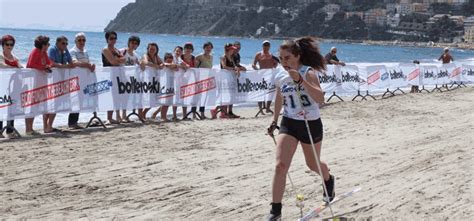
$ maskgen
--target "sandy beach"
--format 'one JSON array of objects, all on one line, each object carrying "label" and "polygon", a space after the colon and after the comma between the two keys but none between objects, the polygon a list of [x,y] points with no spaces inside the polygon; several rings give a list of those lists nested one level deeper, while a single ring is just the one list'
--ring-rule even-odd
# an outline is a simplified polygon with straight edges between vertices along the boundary
[{"label": "sandy beach", "polygon": [[[235,120],[212,120],[171,123],[126,124],[105,130],[98,128],[39,137],[0,142],[1,161],[0,182],[0,218],[15,219],[119,220],[130,219],[183,220],[262,220],[270,210],[271,184],[275,157],[273,140],[264,133],[272,118],[268,115],[254,119],[256,109],[246,108],[237,110],[245,119]],[[358,187],[363,187],[359,193],[332,206],[336,215],[347,218],[385,220],[468,220],[474,215],[473,199],[474,141],[474,87],[469,87],[442,93],[409,94],[373,101],[335,103],[322,108],[324,131],[322,159],[328,162],[332,173],[336,178],[336,195]],[[306,168],[302,152],[298,149],[290,169],[296,190],[287,185],[289,193],[284,196],[283,220],[299,219],[299,210],[295,205],[295,194],[300,193],[306,197],[304,212],[320,204],[322,197],[321,179]],[[330,216],[329,210],[325,210],[322,217]]]}]

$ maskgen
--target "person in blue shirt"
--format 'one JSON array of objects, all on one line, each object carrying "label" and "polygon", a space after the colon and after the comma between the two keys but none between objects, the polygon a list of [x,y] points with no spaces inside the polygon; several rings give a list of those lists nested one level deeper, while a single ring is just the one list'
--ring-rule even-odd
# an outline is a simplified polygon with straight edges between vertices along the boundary
[{"label": "person in blue shirt", "polygon": [[[72,58],[67,48],[68,44],[68,40],[65,36],[61,36],[56,39],[56,43],[55,46],[51,47],[48,52],[48,55],[50,59],[53,63],[53,67],[60,68],[74,68],[76,65],[73,63]],[[70,113],[68,119],[68,125],[70,129],[83,129],[77,124],[79,117],[79,113]]]}]

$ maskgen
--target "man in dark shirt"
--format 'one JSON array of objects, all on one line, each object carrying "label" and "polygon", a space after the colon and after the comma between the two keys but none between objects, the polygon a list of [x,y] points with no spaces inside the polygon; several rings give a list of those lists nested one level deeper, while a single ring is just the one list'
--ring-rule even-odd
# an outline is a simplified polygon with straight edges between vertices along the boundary
[{"label": "man in dark shirt", "polygon": [[345,63],[339,60],[336,55],[337,51],[337,48],[334,47],[333,46],[328,54],[326,54],[325,59],[327,63],[327,64],[340,65],[345,66]]},{"label": "man in dark shirt", "polygon": [[440,56],[438,60],[442,60],[442,63],[444,64],[451,63],[449,62],[454,61],[453,57],[451,56],[449,52],[449,48],[447,46],[444,50],[444,53]]},{"label": "man in dark shirt", "polygon": [[234,53],[234,60],[233,58],[236,68],[237,66],[240,70],[241,71],[246,71],[246,68],[240,64],[240,61],[241,57],[239,53],[241,48],[241,45],[239,41],[237,41],[232,45],[237,48],[236,49]]}]

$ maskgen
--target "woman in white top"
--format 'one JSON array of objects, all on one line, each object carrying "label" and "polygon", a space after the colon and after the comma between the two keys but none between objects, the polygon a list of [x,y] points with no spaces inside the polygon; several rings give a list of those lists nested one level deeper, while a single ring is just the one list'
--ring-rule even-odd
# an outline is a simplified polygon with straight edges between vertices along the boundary
[{"label": "woman in white top", "polygon": [[[275,110],[272,125],[268,128],[268,132],[271,136],[277,127],[277,123],[282,106],[284,109],[283,118],[281,122],[277,142],[276,163],[272,191],[272,208],[267,220],[277,220],[281,218],[281,203],[285,187],[287,173],[298,144],[301,143],[307,166],[312,170],[319,174],[318,167],[311,148],[312,148],[305,122],[305,117],[308,122],[318,158],[320,158],[320,152],[323,133],[323,127],[320,117],[319,104],[324,103],[324,95],[318,77],[318,72],[325,70],[325,63],[324,58],[320,53],[316,41],[310,37],[305,37],[294,40],[286,41],[280,46],[281,65],[286,70],[281,72],[275,77],[275,81],[277,88],[277,94],[275,100]],[[321,162],[322,178],[323,176],[330,197],[325,197],[326,200],[331,201],[334,196],[334,177],[329,174],[327,163]]]},{"label": "woman in white top", "polygon": [[[120,50],[121,54],[124,56],[125,60],[125,66],[133,66],[140,65],[140,58],[136,51],[140,44],[140,38],[137,36],[130,36],[128,40],[128,47]],[[126,110],[122,110],[122,122],[127,123],[131,122],[128,117],[127,114]]]}]

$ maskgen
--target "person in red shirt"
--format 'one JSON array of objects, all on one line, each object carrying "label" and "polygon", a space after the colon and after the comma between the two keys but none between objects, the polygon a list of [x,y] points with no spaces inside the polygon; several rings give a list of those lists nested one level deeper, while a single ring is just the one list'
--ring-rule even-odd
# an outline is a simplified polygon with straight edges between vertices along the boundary
[{"label": "person in red shirt", "polygon": [[[26,67],[39,70],[48,73],[52,72],[51,68],[53,67],[53,62],[49,58],[47,53],[49,46],[49,37],[41,35],[35,38],[34,45],[35,47],[30,54],[27,63]],[[55,118],[55,114],[45,113],[47,114],[43,114],[43,121],[44,133],[52,133],[58,131],[52,127]],[[39,135],[39,133],[33,130],[33,126],[34,118],[26,118],[25,120],[26,134],[34,136]]]},{"label": "person in red shirt", "polygon": [[449,48],[447,47],[445,48],[444,49],[444,53],[440,56],[438,60],[442,60],[442,63],[444,64],[451,63],[449,62],[454,61],[453,57],[451,56],[449,52]]}]

